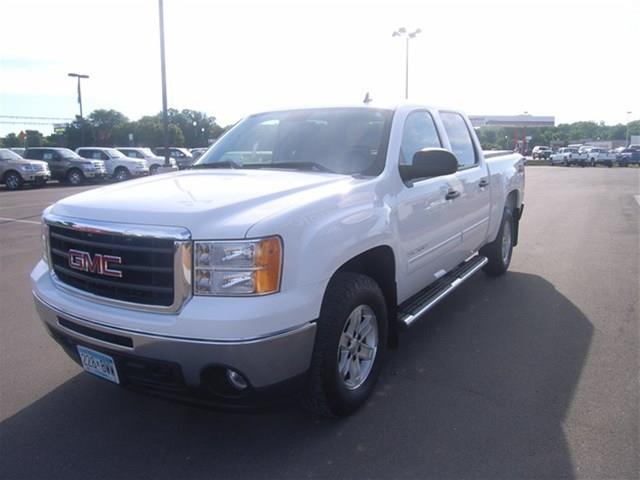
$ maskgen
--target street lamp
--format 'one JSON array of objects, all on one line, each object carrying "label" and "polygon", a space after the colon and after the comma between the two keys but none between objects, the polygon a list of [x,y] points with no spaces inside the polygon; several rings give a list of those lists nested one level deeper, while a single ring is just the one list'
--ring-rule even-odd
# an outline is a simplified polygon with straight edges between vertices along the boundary
[{"label": "street lamp", "polygon": [[166,82],[165,52],[164,35],[164,25],[163,4],[163,0],[158,0],[159,12],[160,47],[161,61],[162,102],[163,106],[162,114],[163,128],[164,164],[165,168],[171,168],[169,157],[168,125],[167,101]]},{"label": "street lamp", "polygon": [[630,144],[629,125],[632,112],[633,111],[626,111],[627,115],[626,134],[626,147],[629,147]]},{"label": "street lamp", "polygon": [[84,146],[84,124],[82,104],[81,87],[81,79],[88,79],[89,75],[74,73],[68,73],[68,76],[77,78],[77,87],[78,101],[80,113],[80,118],[81,136],[80,147]]},{"label": "street lamp", "polygon": [[408,99],[409,81],[409,40],[415,38],[420,32],[421,34],[421,29],[419,28],[412,32],[408,32],[405,27],[402,27],[392,33],[392,37],[400,37],[404,36],[406,39],[406,49],[405,72],[405,100]]}]

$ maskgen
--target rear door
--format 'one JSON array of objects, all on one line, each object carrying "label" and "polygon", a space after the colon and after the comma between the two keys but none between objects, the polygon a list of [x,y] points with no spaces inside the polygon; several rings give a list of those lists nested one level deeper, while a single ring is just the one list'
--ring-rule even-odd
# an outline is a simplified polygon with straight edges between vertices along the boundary
[{"label": "rear door", "polygon": [[462,261],[471,254],[477,251],[486,240],[489,224],[490,202],[489,175],[487,167],[482,159],[479,146],[474,140],[470,125],[464,116],[457,112],[447,111],[441,111],[440,116],[450,144],[450,149],[457,156],[459,167],[455,175],[456,181],[455,189],[460,195],[452,201],[452,210],[453,220],[459,229],[462,236],[462,253],[458,261]]},{"label": "rear door", "polygon": [[[454,180],[454,175],[447,176],[419,179],[403,186],[397,196],[397,224],[400,247],[400,266],[405,274],[398,276],[398,297],[401,302],[434,281],[456,264],[456,259],[460,256],[461,240],[460,228],[451,219],[452,202],[446,198]],[[399,162],[400,165],[411,165],[415,152],[427,148],[444,148],[433,117],[427,110],[414,110],[408,114],[404,122]]]}]

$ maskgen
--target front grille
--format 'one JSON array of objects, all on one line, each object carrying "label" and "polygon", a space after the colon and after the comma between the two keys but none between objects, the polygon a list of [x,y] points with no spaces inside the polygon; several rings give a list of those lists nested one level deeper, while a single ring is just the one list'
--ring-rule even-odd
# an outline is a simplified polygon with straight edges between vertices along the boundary
[{"label": "front grille", "polygon": [[[52,268],[58,279],[69,286],[107,298],[140,304],[168,307],[174,303],[174,240],[96,232],[49,225],[49,239]],[[69,253],[71,249],[87,253],[89,259],[95,259],[97,254],[121,257],[121,264],[111,264],[110,268],[123,272],[121,278],[70,268]]]}]

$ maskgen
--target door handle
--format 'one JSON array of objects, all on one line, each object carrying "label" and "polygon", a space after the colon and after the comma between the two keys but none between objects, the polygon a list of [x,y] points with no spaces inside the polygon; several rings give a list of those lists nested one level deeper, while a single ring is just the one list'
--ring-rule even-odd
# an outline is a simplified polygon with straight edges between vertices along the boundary
[{"label": "door handle", "polygon": [[486,178],[482,178],[478,184],[480,188],[483,188],[488,186],[489,184],[489,180]]},{"label": "door handle", "polygon": [[449,190],[445,196],[446,201],[447,200],[451,200],[456,198],[460,196],[461,195],[459,191],[451,189],[452,190]]}]

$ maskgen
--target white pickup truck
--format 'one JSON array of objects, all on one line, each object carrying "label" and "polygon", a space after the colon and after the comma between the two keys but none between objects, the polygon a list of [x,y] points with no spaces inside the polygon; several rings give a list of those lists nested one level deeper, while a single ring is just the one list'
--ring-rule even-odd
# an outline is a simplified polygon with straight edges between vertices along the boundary
[{"label": "white pickup truck", "polygon": [[43,217],[43,255],[31,275],[35,306],[50,335],[88,372],[131,388],[218,405],[248,406],[293,391],[309,409],[328,415],[347,415],[363,404],[373,391],[388,348],[397,346],[400,331],[411,325],[479,269],[496,276],[508,270],[524,205],[524,161],[520,154],[493,152],[485,157],[468,118],[457,111],[405,104],[393,108],[362,106],[275,111],[248,116],[223,136],[190,170],[164,174],[88,191],[63,199],[45,210]]}]

